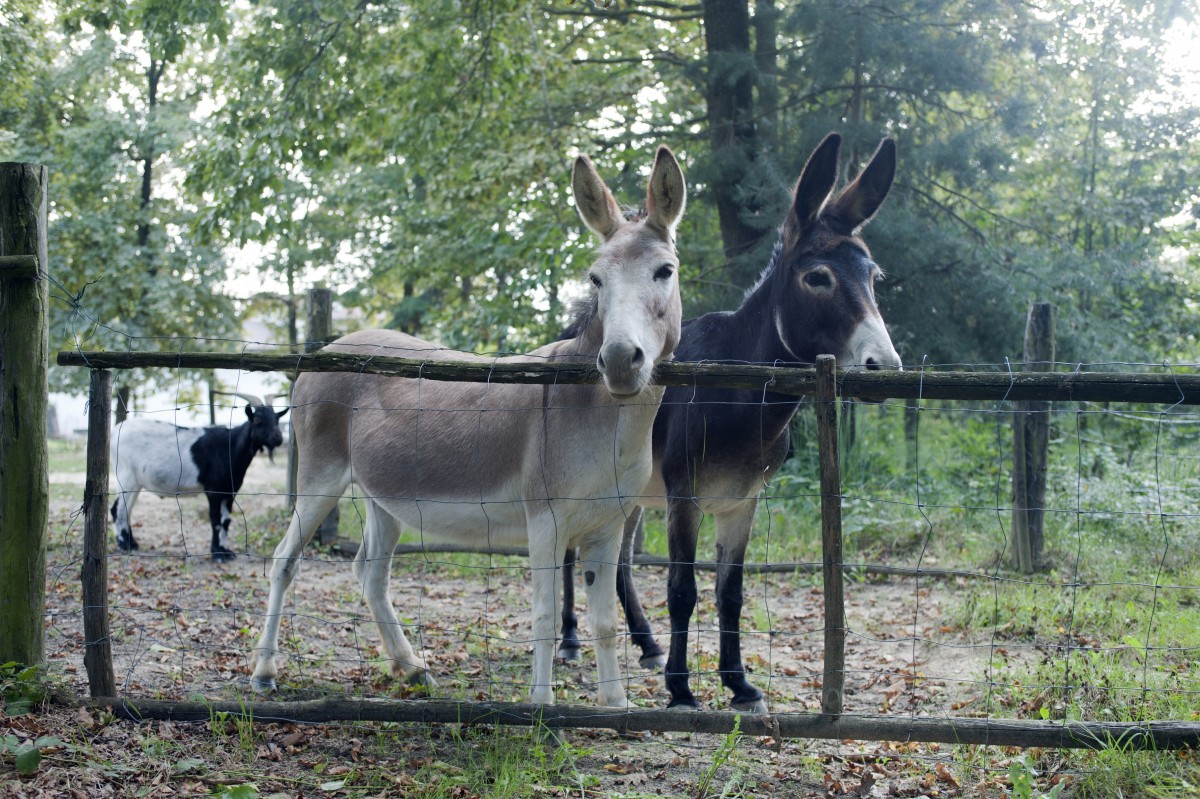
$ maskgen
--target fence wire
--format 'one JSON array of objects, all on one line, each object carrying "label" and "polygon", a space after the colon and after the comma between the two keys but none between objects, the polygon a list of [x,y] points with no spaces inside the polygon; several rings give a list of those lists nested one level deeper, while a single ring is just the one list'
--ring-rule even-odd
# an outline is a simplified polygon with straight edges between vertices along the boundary
[{"label": "fence wire", "polygon": [[[1195,722],[1200,676],[1193,665],[1200,645],[1200,455],[1200,414],[1187,406],[1132,407],[1073,402],[1052,404],[1044,571],[1028,576],[1013,571],[1010,538],[1012,437],[1010,403],[919,400],[870,406],[842,404],[840,432],[847,616],[845,715],[868,718]],[[129,556],[110,549],[111,640],[120,692],[130,698],[249,698],[250,658],[262,620],[273,548],[288,526],[285,456],[273,464],[258,456],[237,496],[234,528],[240,556],[228,565],[211,563],[204,545],[210,537],[206,503],[195,496],[142,497],[132,516],[142,548]],[[807,400],[793,421],[793,456],[762,494],[749,549],[741,640],[749,679],[766,692],[772,716],[818,712],[821,704],[823,613],[820,584],[820,499],[815,422]],[[434,697],[493,703],[524,701],[529,692],[530,572],[524,557],[496,554],[422,552],[396,555],[390,593],[408,636],[438,682]],[[420,692],[386,676],[386,660],[348,557],[309,545],[287,601],[278,698],[420,696]],[[80,686],[83,637],[77,582],[81,548],[74,476],[62,476],[53,498],[47,656]],[[720,636],[710,577],[702,575],[688,658],[696,697],[714,710],[728,707],[717,664]],[[640,669],[637,651],[626,635],[620,646],[622,676],[629,695],[639,705],[662,708],[668,699],[661,673]],[[595,705],[595,669],[586,637],[583,660],[554,666],[557,702]],[[666,569],[640,565],[634,579],[658,641],[669,643]],[[180,374],[164,403],[134,402],[133,416],[178,422],[209,407],[187,399],[194,393]],[[341,504],[341,542],[361,541],[364,526],[362,490],[354,483]],[[664,558],[667,553],[662,513],[648,512],[646,553]],[[935,747],[903,750],[888,744],[883,750],[942,765],[949,756]],[[1162,364],[1067,364],[1078,371],[1162,368]],[[700,533],[699,559],[712,558],[714,533],[707,521]],[[1008,364],[943,364],[935,368],[1009,372]],[[217,414],[222,424],[238,424],[242,403],[224,403]],[[710,747],[703,739],[666,735],[670,747]],[[858,750],[834,742],[830,757],[854,759]],[[794,564],[791,574],[752,568]],[[420,530],[407,532],[401,542],[420,543]],[[200,342],[179,341],[179,350],[199,348]]]}]

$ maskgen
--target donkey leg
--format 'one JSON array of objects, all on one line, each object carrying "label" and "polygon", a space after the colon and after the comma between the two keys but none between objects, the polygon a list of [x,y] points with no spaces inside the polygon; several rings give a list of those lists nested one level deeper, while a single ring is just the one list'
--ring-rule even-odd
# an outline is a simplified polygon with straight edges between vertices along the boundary
[{"label": "donkey leg", "polygon": [[580,548],[580,568],[584,571],[589,621],[595,644],[598,677],[597,692],[599,703],[611,707],[631,707],[618,665],[617,642],[622,633],[616,606],[616,579],[621,542],[621,538],[614,525],[613,529],[584,541]]},{"label": "donkey leg", "polygon": [[747,681],[740,646],[740,617],[743,604],[744,559],[757,501],[756,497],[745,502],[733,511],[716,517],[717,558],[716,597],[720,629],[719,668],[723,684],[733,692],[732,707],[739,712],[767,713],[767,709],[762,692]]},{"label": "donkey leg", "polygon": [[426,663],[413,649],[404,632],[402,624],[395,612],[390,596],[390,573],[393,554],[401,533],[400,524],[373,501],[367,500],[363,542],[354,563],[354,571],[360,582],[363,593],[380,633],[384,648],[389,657],[393,676],[406,678],[412,684],[429,688],[436,686],[429,674]]},{"label": "donkey leg", "polygon": [[639,506],[626,520],[622,535],[621,550],[617,573],[616,591],[618,599],[624,610],[627,627],[631,634],[633,643],[641,649],[642,653],[639,659],[639,666],[649,670],[656,670],[666,666],[666,655],[654,638],[633,583],[632,574],[632,562],[634,541],[637,532],[643,523],[643,509]]},{"label": "donkey leg", "polygon": [[563,563],[563,584],[561,641],[559,645],[557,656],[560,660],[569,661],[577,660],[580,655],[580,643],[578,637],[578,620],[575,610],[574,570],[576,559],[576,550],[568,547]]},{"label": "donkey leg", "polygon": [[565,533],[559,529],[553,516],[548,509],[528,517],[528,542],[532,589],[532,631],[534,655],[530,689],[530,701],[537,704],[553,704],[554,698],[552,676],[556,637],[556,619],[560,618],[560,569],[565,559],[566,551]]},{"label": "donkey leg", "polygon": [[668,537],[670,562],[668,576],[668,607],[671,625],[671,637],[665,673],[665,682],[671,697],[669,706],[698,710],[699,704],[690,690],[687,657],[689,629],[697,598],[694,569],[698,532],[702,516],[700,509],[689,497],[671,498],[668,505]]},{"label": "donkey leg", "polygon": [[303,492],[298,494],[292,518],[287,532],[275,549],[271,568],[269,596],[261,635],[254,653],[256,664],[251,680],[252,689],[257,692],[269,692],[276,688],[278,641],[284,597],[296,574],[302,551],[332,508],[349,482],[349,470],[337,483],[327,483],[314,487],[302,479],[297,482]]}]

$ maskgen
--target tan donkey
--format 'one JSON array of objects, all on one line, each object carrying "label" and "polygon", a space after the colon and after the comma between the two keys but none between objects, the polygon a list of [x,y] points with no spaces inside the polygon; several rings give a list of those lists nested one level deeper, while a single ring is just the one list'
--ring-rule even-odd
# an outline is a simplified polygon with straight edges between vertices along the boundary
[{"label": "tan donkey", "polygon": [[[299,458],[296,509],[288,531],[274,553],[269,598],[251,684],[260,692],[274,689],[284,594],[294,577],[302,549],[352,480],[357,482],[366,498],[366,523],[355,569],[395,674],[419,683],[430,683],[426,665],[407,640],[389,597],[390,563],[402,526],[416,530],[423,540],[456,542],[476,546],[529,546],[533,593],[531,702],[553,703],[552,671],[560,597],[559,568],[568,549],[578,547],[595,638],[600,704],[621,707],[629,705],[618,668],[616,642],[622,631],[616,608],[615,579],[623,524],[651,475],[650,433],[664,390],[650,383],[654,365],[671,358],[679,337],[681,312],[674,231],[684,211],[686,189],[681,169],[669,149],[659,148],[650,179],[644,217],[627,221],[587,157],[578,158],[573,169],[573,191],[580,217],[603,241],[588,274],[593,288],[572,327],[579,335],[500,362],[595,362],[604,385],[512,385],[443,382],[346,373],[305,373],[297,379],[291,404]],[[497,360],[453,351],[399,332],[372,329],[342,337],[328,348],[338,352],[493,363]]]}]

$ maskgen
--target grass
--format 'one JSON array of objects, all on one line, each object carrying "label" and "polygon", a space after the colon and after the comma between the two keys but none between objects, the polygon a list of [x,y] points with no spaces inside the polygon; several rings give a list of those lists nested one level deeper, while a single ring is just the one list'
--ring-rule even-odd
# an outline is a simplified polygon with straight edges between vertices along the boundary
[{"label": "grass", "polygon": [[[1010,417],[991,408],[954,403],[927,403],[920,413],[918,440],[905,440],[903,414],[898,404],[856,409],[856,446],[846,449],[843,428],[843,516],[846,561],[953,569],[974,574],[938,589],[948,599],[941,611],[946,634],[985,645],[990,653],[976,678],[993,684],[961,713],[984,712],[994,717],[1138,722],[1148,720],[1200,721],[1200,504],[1200,427],[1133,421],[1136,409],[1119,418],[1091,411],[1057,413],[1052,419],[1046,526],[1046,571],[1025,577],[1009,570]],[[1007,796],[1054,796],[1057,775],[1070,774],[1064,796],[1195,797],[1200,780],[1200,763],[1192,753],[1140,751],[1112,747],[1095,751],[1007,751],[982,746],[951,749],[968,773],[1000,775]],[[536,756],[536,740],[508,731],[455,730],[454,753],[416,764],[410,796],[444,796],[498,779],[522,797],[520,784],[573,785],[578,775],[548,751]],[[753,562],[816,561],[820,558],[820,514],[813,417],[803,409],[795,424],[795,451],[761,502],[747,560]],[[480,574],[481,567],[512,572],[526,568],[522,557],[430,555],[448,575]],[[287,515],[280,509],[244,522],[267,552],[286,529]],[[82,471],[82,448],[59,443],[51,448],[51,471]],[[667,551],[663,514],[647,513],[646,551],[663,554]],[[361,515],[353,498],[342,501],[341,535],[361,537]],[[712,557],[714,534],[710,518],[700,530],[698,556]],[[712,777],[700,794],[737,794],[736,780],[721,786]],[[398,560],[397,570],[425,570],[425,557]],[[748,620],[758,630],[770,626],[761,611]],[[727,758],[736,773],[735,750]]]},{"label": "grass", "polygon": [[48,448],[50,472],[71,472],[84,473],[86,469],[86,441],[82,439],[48,439],[47,444]]}]

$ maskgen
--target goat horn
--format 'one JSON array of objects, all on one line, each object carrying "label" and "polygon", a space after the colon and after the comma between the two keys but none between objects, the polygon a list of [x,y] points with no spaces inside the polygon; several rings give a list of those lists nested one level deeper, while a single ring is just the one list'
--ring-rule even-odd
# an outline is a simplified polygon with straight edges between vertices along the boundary
[{"label": "goat horn", "polygon": [[252,405],[260,406],[264,405],[263,400],[255,395],[236,391],[232,392],[214,390],[213,393],[228,396],[236,396],[242,398]]}]

